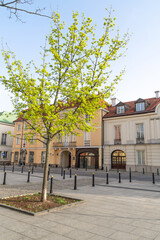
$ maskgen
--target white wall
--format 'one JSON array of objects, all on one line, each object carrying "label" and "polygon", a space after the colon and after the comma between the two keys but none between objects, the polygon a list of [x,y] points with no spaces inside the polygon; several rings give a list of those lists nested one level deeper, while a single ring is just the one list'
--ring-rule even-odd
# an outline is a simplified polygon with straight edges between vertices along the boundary
[{"label": "white wall", "polygon": [[[7,157],[7,159],[3,159],[9,161],[11,160],[12,145],[13,143],[13,137],[9,136],[11,135],[7,133],[10,131],[12,136],[14,133],[14,125],[10,124],[2,123],[0,121],[0,152],[8,151],[6,152],[8,152]],[[3,133],[7,134],[6,145],[1,145],[2,135]],[[2,161],[3,160],[1,156],[0,157],[0,161]]]}]

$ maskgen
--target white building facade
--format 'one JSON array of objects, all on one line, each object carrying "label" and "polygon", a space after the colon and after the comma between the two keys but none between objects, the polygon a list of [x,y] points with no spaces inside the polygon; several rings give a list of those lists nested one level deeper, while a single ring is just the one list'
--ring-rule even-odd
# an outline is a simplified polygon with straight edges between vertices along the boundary
[{"label": "white building facade", "polygon": [[0,115],[0,164],[6,163],[4,164],[6,164],[11,162],[12,148],[13,141],[14,127],[13,120],[14,120],[17,118],[13,115],[6,115],[6,112],[1,112]]},{"label": "white building facade", "polygon": [[114,106],[109,107],[109,112],[103,117],[104,125],[104,165],[108,167],[108,169],[125,169],[128,171],[130,167],[134,171],[142,171],[143,169],[148,172],[154,171],[158,168],[160,168],[160,100],[159,96],[156,91],[156,97],[148,99],[139,99],[135,101],[123,103],[121,102]]}]

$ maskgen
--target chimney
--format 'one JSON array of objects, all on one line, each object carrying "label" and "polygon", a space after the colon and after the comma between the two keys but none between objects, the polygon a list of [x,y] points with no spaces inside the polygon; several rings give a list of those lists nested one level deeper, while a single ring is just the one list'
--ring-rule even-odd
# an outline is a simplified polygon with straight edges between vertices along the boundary
[{"label": "chimney", "polygon": [[157,100],[159,97],[159,91],[155,91],[155,96]]},{"label": "chimney", "polygon": [[116,105],[116,98],[113,98],[111,99],[112,103],[111,105],[114,106]]}]

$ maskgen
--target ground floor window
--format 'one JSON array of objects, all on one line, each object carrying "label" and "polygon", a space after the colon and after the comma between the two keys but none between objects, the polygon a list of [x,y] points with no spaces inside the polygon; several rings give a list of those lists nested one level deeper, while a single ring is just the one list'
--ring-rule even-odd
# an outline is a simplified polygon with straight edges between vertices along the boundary
[{"label": "ground floor window", "polygon": [[114,150],[116,151],[112,152],[111,157],[111,167],[114,169],[125,169],[126,167],[126,156],[124,152],[120,150]]},{"label": "ground floor window", "polygon": [[18,162],[19,152],[15,152],[14,155],[14,162]]},{"label": "ground floor window", "polygon": [[137,151],[137,164],[140,165],[144,165],[145,163],[145,155],[144,151]]},{"label": "ground floor window", "polygon": [[34,152],[29,152],[29,163],[33,163],[34,161]]}]

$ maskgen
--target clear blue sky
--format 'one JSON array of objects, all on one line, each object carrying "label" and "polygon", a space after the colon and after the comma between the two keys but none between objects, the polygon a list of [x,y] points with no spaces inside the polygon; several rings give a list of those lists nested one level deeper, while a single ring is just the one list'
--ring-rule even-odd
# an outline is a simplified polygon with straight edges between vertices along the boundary
[{"label": "clear blue sky", "polygon": [[[93,19],[96,24],[99,31],[106,13],[105,8],[110,8],[111,4],[115,11],[116,23],[122,34],[128,31],[132,34],[128,47],[127,56],[123,58],[115,65],[114,70],[115,74],[119,72],[122,68],[126,67],[126,73],[115,91],[115,97],[122,101],[137,100],[139,97],[144,98],[154,97],[154,90],[160,90],[160,16],[159,12],[160,8],[160,1],[158,0],[106,0],[54,0],[35,0],[33,5],[29,7],[33,10],[36,6],[47,8],[43,13],[50,14],[54,11],[59,11],[62,18],[66,23],[67,26],[71,21],[72,10],[78,11]],[[3,41],[3,43],[7,43],[10,49],[16,53],[17,57],[26,63],[32,59],[38,63],[39,59],[40,46],[44,45],[44,40],[47,33],[49,33],[51,20],[35,16],[28,15],[24,13],[20,15],[26,23],[17,22],[13,16],[12,20],[8,18],[9,12],[5,9],[0,8],[0,37]],[[2,86],[0,84],[0,111],[4,110],[8,111],[12,110],[12,105],[9,96]],[[0,55],[0,74],[6,74],[5,68],[2,57]]]}]

